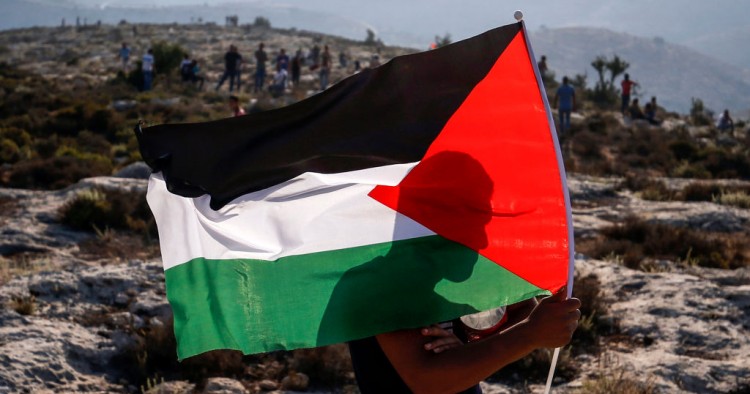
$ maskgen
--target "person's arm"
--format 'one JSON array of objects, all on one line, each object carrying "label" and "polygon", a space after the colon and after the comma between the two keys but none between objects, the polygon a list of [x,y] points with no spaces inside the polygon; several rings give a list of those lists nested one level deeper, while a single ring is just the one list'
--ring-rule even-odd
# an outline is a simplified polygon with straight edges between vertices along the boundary
[{"label": "person's arm", "polygon": [[430,351],[436,353],[440,353],[444,351],[464,345],[464,344],[454,333],[443,328],[440,325],[434,324],[430,326],[422,328],[420,332],[422,336],[429,340],[429,342],[425,343],[423,347],[425,351]]},{"label": "person's arm", "polygon": [[498,334],[479,341],[452,348],[448,352],[435,353],[425,351],[424,344],[429,342],[418,329],[397,331],[376,336],[382,349],[408,387],[415,393],[453,393],[462,391],[476,384],[498,370],[538,348],[553,348],[568,344],[580,318],[580,301],[576,299],[564,300],[564,291],[542,300],[527,318]]}]

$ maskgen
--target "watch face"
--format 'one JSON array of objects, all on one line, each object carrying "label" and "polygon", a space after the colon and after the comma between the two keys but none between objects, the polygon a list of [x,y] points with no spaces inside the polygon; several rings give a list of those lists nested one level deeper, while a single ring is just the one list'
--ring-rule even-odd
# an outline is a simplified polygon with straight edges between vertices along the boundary
[{"label": "watch face", "polygon": [[462,316],[460,319],[463,324],[469,328],[477,330],[485,330],[496,326],[504,317],[506,308],[504,306],[485,311],[479,312],[474,314]]}]

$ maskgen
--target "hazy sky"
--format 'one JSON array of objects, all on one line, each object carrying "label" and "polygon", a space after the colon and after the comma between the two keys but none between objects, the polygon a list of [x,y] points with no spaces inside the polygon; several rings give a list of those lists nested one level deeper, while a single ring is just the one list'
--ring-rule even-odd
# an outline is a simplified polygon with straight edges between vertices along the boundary
[{"label": "hazy sky", "polygon": [[63,0],[69,2],[94,6],[121,6],[210,5],[232,3],[260,3],[277,6],[291,5],[300,8],[334,13],[365,22],[381,29],[411,31],[421,34],[441,34],[448,32],[458,38],[463,38],[512,21],[513,10],[520,9],[525,12],[527,23],[531,29],[543,25],[548,27],[583,26],[605,27],[642,36],[660,36],[679,41],[720,29],[734,29],[746,27],[750,11],[750,1],[742,0],[581,0],[536,0],[532,1],[510,0],[342,0],[249,0],[243,1],[207,0]]},{"label": "hazy sky", "polygon": [[[0,28],[24,27],[35,24],[59,23],[59,17],[43,19],[26,13],[15,14],[6,6],[15,2],[27,2],[84,7],[107,8],[111,11],[124,7],[209,6],[232,4],[227,12],[236,4],[252,5],[252,9],[273,9],[277,18],[270,17],[272,25],[279,27],[300,27],[361,40],[367,28],[373,29],[386,44],[426,48],[436,35],[450,34],[454,41],[475,35],[495,27],[513,22],[513,12],[517,9],[524,11],[526,24],[533,31],[543,26],[550,28],[578,26],[585,27],[601,27],[646,38],[660,37],[671,43],[681,44],[750,71],[750,0],[532,0],[246,0],[0,0],[0,10],[5,1],[7,18],[0,14]],[[170,20],[170,12],[148,14],[152,23],[176,22],[185,23],[190,20]],[[253,16],[243,13],[241,23],[248,23]],[[296,14],[297,19],[281,17]],[[300,20],[300,15],[307,15],[308,19]],[[335,23],[347,25],[330,27]],[[331,14],[336,18],[325,18]],[[106,18],[105,22],[114,23]]]}]

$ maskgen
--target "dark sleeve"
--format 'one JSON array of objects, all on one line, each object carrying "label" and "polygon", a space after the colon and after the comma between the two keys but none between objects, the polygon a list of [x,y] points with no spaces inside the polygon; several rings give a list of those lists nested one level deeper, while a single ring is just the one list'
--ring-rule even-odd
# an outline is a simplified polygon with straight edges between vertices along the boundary
[{"label": "dark sleeve", "polygon": [[[376,337],[369,337],[364,339],[348,342],[354,372],[361,394],[380,394],[382,393],[405,394],[413,393],[401,378],[384,353],[378,343]],[[457,394],[482,394],[481,388],[478,384]]]}]

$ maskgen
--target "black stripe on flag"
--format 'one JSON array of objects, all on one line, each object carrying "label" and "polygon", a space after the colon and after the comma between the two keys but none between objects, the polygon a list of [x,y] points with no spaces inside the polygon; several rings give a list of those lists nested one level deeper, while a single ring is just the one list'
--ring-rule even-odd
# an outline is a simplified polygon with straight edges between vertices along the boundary
[{"label": "black stripe on flag", "polygon": [[475,37],[434,50],[395,58],[380,67],[363,71],[310,98],[280,109],[203,123],[158,125],[137,131],[142,157],[154,171],[161,171],[171,192],[187,197],[210,194],[212,208],[217,209],[239,196],[284,182],[306,172],[337,173],[379,166],[419,161],[449,119],[473,89],[485,76],[521,28],[519,23],[494,29]]}]

